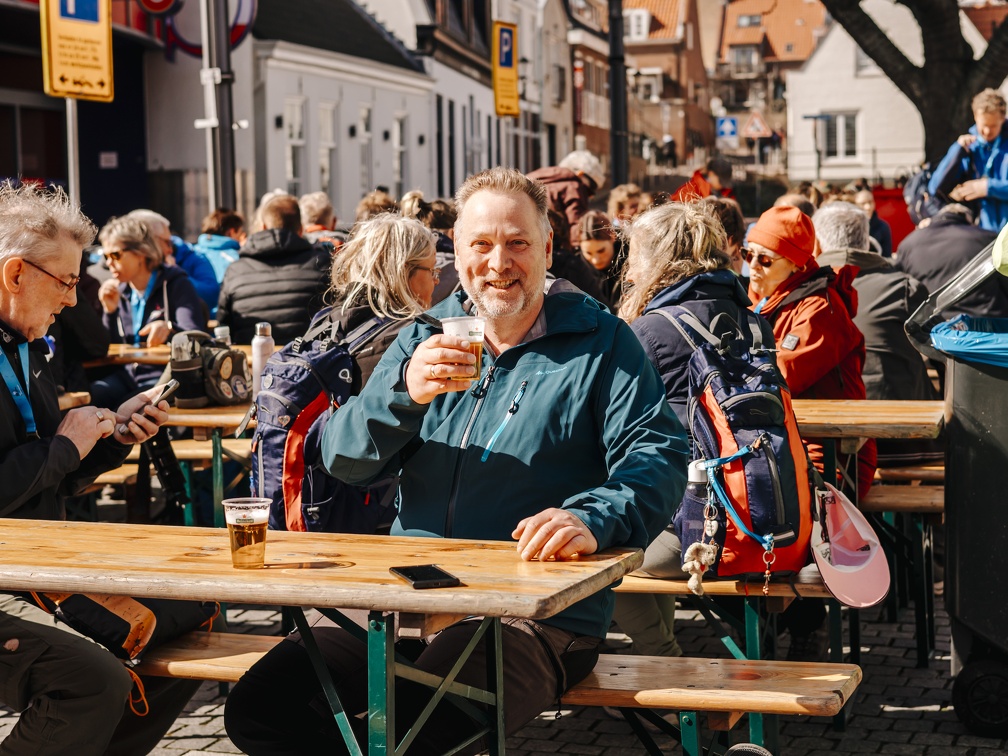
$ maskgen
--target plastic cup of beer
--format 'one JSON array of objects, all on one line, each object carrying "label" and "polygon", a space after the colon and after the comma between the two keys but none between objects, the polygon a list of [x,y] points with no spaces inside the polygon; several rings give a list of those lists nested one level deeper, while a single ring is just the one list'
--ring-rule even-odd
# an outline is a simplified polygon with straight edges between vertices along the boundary
[{"label": "plastic cup of beer", "polygon": [[453,378],[454,380],[477,381],[481,379],[481,367],[484,337],[485,319],[477,316],[458,317],[446,318],[441,321],[444,335],[460,337],[468,340],[470,344],[469,350],[475,357],[475,374],[471,376],[461,376]]},{"label": "plastic cup of beer", "polygon": [[236,498],[223,500],[223,505],[228,532],[233,567],[239,569],[257,569],[265,567],[265,547],[269,510],[271,499],[265,498]]}]

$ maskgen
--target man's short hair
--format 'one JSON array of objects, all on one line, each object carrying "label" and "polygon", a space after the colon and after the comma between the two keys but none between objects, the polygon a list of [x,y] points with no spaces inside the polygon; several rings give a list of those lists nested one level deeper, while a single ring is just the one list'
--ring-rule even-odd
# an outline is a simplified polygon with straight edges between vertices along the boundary
[{"label": "man's short hair", "polygon": [[558,166],[586,176],[595,184],[592,193],[597,192],[605,182],[606,174],[599,159],[593,154],[586,150],[576,150],[563,157]]},{"label": "man's short hair", "polygon": [[298,202],[301,214],[302,226],[319,225],[329,229],[332,225],[334,220],[334,210],[329,196],[323,190],[302,195]]},{"label": "man's short hair", "polygon": [[456,213],[455,234],[458,239],[458,227],[462,217],[465,205],[474,193],[485,190],[503,194],[524,194],[531,199],[535,207],[544,241],[548,240],[551,230],[547,212],[549,205],[548,194],[544,184],[528,177],[514,169],[498,166],[470,176],[458,189],[455,196]]},{"label": "man's short hair", "polygon": [[846,250],[869,251],[869,218],[859,206],[843,201],[834,201],[826,204],[816,211],[812,219],[816,237],[822,252]]},{"label": "man's short hair", "polygon": [[733,170],[731,162],[722,157],[714,157],[708,161],[705,167],[704,173],[714,173],[718,178],[722,186],[726,187],[731,185],[733,181]]},{"label": "man's short hair", "polygon": [[965,218],[968,223],[973,223],[974,219],[974,212],[967,206],[960,203],[951,203],[941,207],[936,216],[956,215]]},{"label": "man's short hair", "polygon": [[62,239],[69,238],[82,248],[93,243],[97,230],[95,226],[68,197],[61,188],[44,189],[32,184],[15,185],[10,181],[0,184],[0,261],[16,256],[23,256],[42,261],[56,254],[58,245]]},{"label": "man's short hair", "polygon": [[1004,116],[1008,110],[1008,106],[1005,99],[998,90],[991,88],[986,88],[974,97],[971,104],[973,113],[998,113]]},{"label": "man's short hair", "polygon": [[276,229],[286,230],[300,235],[302,229],[300,208],[297,199],[290,195],[281,195],[271,199],[261,208],[261,222],[265,230]]},{"label": "man's short hair", "polygon": [[244,226],[244,220],[241,214],[226,208],[218,208],[213,211],[203,218],[201,225],[201,233],[206,234],[223,236],[231,232],[240,231]]}]

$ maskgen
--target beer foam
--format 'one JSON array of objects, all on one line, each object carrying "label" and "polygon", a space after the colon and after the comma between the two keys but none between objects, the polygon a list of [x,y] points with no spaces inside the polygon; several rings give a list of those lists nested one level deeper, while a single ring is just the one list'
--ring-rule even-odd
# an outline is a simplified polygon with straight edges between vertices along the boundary
[{"label": "beer foam", "polygon": [[225,503],[224,508],[226,523],[231,525],[242,524],[260,524],[268,521],[270,499],[251,499],[246,502],[229,505]]}]

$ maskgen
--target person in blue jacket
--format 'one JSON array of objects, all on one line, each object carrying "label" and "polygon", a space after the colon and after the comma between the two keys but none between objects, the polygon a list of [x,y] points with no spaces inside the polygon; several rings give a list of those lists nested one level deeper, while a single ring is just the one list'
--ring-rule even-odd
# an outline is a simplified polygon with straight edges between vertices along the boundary
[{"label": "person in blue jacket", "polygon": [[996,89],[987,88],[973,98],[972,107],[975,123],[967,133],[958,137],[933,173],[927,189],[932,196],[943,197],[958,202],[975,202],[979,204],[978,225],[987,230],[998,232],[1008,223],[1008,122],[1006,118],[1006,100]]},{"label": "person in blue jacket", "polygon": [[151,210],[140,209],[132,211],[129,215],[145,224],[148,228],[152,237],[161,249],[165,265],[179,267],[187,274],[201,300],[207,305],[207,318],[216,308],[220,290],[220,281],[217,277],[214,266],[209,259],[181,238],[171,233],[170,224],[167,218]]},{"label": "person in blue jacket", "polygon": [[[204,218],[201,225],[201,233],[193,247],[196,252],[207,258],[213,267],[218,284],[222,283],[227,267],[239,258],[239,251],[246,238],[244,219],[239,213],[219,207]],[[215,298],[212,308],[212,314],[216,312],[217,302]]]},{"label": "person in blue jacket", "polygon": [[[125,343],[151,347],[168,343],[176,332],[190,330],[205,330],[207,325],[206,309],[189,278],[180,267],[164,265],[161,249],[151,235],[147,225],[129,215],[110,220],[102,229],[99,236],[112,276],[101,284],[98,292],[103,321],[113,343]],[[105,400],[104,406],[117,406],[116,401],[156,384],[163,371],[163,366],[131,364],[93,381],[90,390],[93,401]]]},{"label": "person in blue jacket", "polygon": [[[688,450],[683,429],[665,399],[662,381],[628,326],[562,278],[545,287],[552,246],[545,186],[513,170],[498,167],[470,177],[457,193],[456,264],[463,290],[430,310],[436,319],[474,314],[486,319],[482,375],[473,382],[475,360],[465,339],[445,336],[429,318],[403,329],[360,394],[347,401],[325,426],[321,456],[331,474],[358,485],[400,469],[400,509],[392,534],[516,541],[516,560],[570,559],[615,546],[644,547],[666,527],[684,490]],[[613,612],[613,591],[607,588],[544,620],[506,619],[503,623],[505,730],[511,734],[547,708],[592,670]],[[319,703],[325,700],[300,636],[295,632],[251,669],[231,691],[224,720],[231,741],[248,754],[336,751],[338,736]],[[343,701],[366,702],[366,675],[355,674],[367,660],[367,647],[346,631],[320,620],[314,634]],[[443,752],[479,732],[454,705],[442,699],[413,745],[421,753]],[[452,667],[480,623],[465,619],[433,637],[414,662],[420,669],[440,675]],[[405,732],[430,699],[432,690],[397,678],[396,731]],[[457,681],[474,685],[486,684],[486,657],[481,643],[463,666]],[[475,753],[487,747],[481,735],[459,753]],[[357,705],[346,711],[353,722]]]}]

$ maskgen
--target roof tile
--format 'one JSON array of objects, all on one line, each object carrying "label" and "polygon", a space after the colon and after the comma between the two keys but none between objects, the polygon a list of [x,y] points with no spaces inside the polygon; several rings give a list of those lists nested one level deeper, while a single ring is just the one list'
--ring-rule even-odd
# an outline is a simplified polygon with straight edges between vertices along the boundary
[{"label": "roof tile", "polygon": [[[812,53],[827,24],[826,8],[817,0],[734,0],[726,7],[720,57],[722,61],[727,61],[729,48],[733,46],[760,44],[765,38],[767,45],[764,59],[783,62],[798,62],[806,60]],[[761,25],[740,27],[738,23],[740,16],[761,16]]]}]

